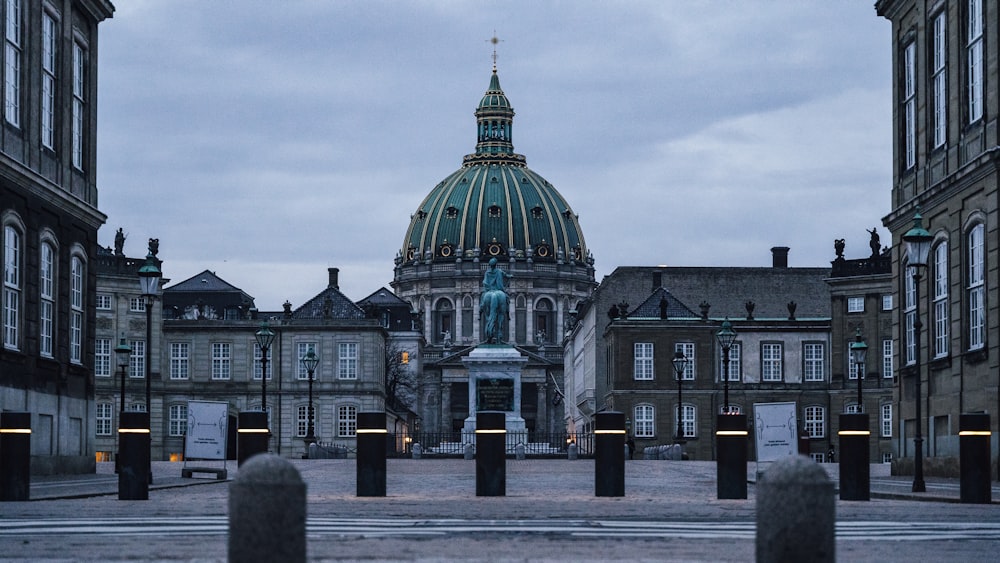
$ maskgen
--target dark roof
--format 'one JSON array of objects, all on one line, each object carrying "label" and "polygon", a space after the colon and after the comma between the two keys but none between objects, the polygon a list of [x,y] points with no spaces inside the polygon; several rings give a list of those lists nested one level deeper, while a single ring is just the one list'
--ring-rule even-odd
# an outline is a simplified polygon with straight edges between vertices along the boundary
[{"label": "dark roof", "polygon": [[642,303],[628,312],[627,318],[661,318],[661,301],[665,300],[666,306],[666,314],[668,318],[696,318],[701,316],[681,302],[665,288],[659,287]]},{"label": "dark roof", "polygon": [[185,315],[195,314],[194,308],[197,308],[199,317],[203,315],[212,318],[239,318],[248,313],[255,307],[254,298],[242,290],[228,283],[209,270],[200,273],[163,290],[163,304],[165,318],[181,318]]},{"label": "dark roof", "polygon": [[178,292],[220,292],[231,291],[242,292],[242,290],[225,281],[209,270],[204,271],[190,278],[165,289],[165,291]]},{"label": "dark roof", "polygon": [[325,318],[346,320],[365,319],[366,317],[364,310],[349,299],[335,287],[328,287],[314,297],[292,312],[292,319],[321,319]]},{"label": "dark roof", "polygon": [[398,297],[390,290],[383,287],[358,302],[358,305],[362,307],[369,304],[381,307],[404,307],[408,310],[411,308],[409,302]]}]

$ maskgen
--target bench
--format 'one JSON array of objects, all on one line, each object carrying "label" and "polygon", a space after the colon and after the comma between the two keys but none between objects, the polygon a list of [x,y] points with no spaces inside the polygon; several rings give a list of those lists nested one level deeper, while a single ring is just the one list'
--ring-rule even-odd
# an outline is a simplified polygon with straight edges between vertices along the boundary
[{"label": "bench", "polygon": [[227,470],[218,468],[196,467],[184,467],[182,470],[182,478],[192,478],[194,473],[210,473],[215,474],[217,480],[225,480],[227,477]]}]

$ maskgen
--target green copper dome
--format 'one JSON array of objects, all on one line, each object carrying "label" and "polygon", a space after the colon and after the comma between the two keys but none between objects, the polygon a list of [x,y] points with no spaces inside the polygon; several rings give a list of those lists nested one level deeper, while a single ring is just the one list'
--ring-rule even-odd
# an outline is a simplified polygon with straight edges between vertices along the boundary
[{"label": "green copper dome", "polygon": [[550,183],[527,167],[524,156],[514,153],[512,141],[512,125],[514,112],[494,69],[489,86],[476,111],[477,129],[476,152],[463,157],[463,166],[433,188],[413,215],[404,240],[400,258],[403,263],[418,261],[447,261],[492,257],[540,261],[594,263],[588,254],[577,216],[563,197]]}]

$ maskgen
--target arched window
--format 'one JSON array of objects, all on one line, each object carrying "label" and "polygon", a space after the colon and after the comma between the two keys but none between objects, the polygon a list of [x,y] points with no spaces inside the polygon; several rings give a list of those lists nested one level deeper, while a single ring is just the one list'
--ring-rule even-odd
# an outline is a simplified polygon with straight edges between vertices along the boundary
[{"label": "arched window", "polygon": [[905,273],[902,277],[904,286],[903,290],[904,296],[904,327],[905,365],[913,365],[916,361],[916,342],[915,338],[916,304],[916,287],[911,270],[905,262],[900,270]]},{"label": "arched window", "polygon": [[437,302],[433,313],[434,319],[431,338],[434,343],[451,345],[454,340],[455,330],[454,307],[451,301],[444,297]]},{"label": "arched window", "polygon": [[39,355],[52,358],[53,350],[55,304],[56,254],[53,244],[46,239],[40,245],[39,268]]},{"label": "arched window", "polygon": [[5,224],[3,228],[3,299],[2,303],[3,321],[3,347],[16,350],[20,348],[20,326],[23,285],[22,265],[23,257],[23,242],[22,231],[10,224]]},{"label": "arched window", "polygon": [[949,321],[948,298],[949,289],[948,262],[948,243],[944,241],[935,246],[933,253],[934,260],[933,281],[933,324],[934,358],[946,357],[949,352]]},{"label": "arched window", "polygon": [[983,348],[985,344],[985,297],[986,293],[985,280],[985,247],[984,238],[985,226],[980,223],[975,225],[968,231],[967,240],[967,281],[966,288],[968,344],[968,350],[975,350]]},{"label": "arched window", "polygon": [[83,324],[84,315],[85,273],[83,260],[77,255],[72,255],[70,263],[70,361],[79,364],[82,360]]}]

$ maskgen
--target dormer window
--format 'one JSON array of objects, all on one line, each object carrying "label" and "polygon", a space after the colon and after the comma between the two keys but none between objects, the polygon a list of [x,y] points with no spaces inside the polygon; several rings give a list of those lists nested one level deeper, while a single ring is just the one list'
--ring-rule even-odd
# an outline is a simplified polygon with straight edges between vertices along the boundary
[{"label": "dormer window", "polygon": [[497,218],[501,217],[501,209],[498,205],[494,204],[488,208],[488,216]]},{"label": "dormer window", "polygon": [[453,206],[449,206],[446,210],[446,218],[451,219],[456,219],[458,216],[458,210],[457,208]]},{"label": "dormer window", "polygon": [[532,218],[537,219],[544,219],[544,211],[540,206],[536,206],[531,209]]},{"label": "dormer window", "polygon": [[426,218],[427,214],[424,210],[419,210],[417,214],[417,219],[419,220],[423,220]]}]

